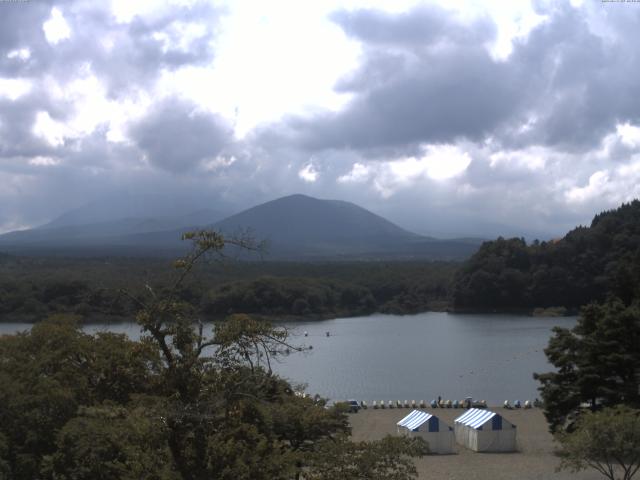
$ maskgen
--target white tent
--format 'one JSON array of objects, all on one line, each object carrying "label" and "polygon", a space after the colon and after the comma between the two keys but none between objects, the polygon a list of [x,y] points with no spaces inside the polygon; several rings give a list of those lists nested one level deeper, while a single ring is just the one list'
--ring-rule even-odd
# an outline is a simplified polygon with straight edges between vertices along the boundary
[{"label": "white tent", "polygon": [[516,426],[508,422],[500,415],[494,412],[486,410],[473,408],[454,420],[455,439],[458,443],[472,450],[479,452],[508,452],[516,450]]},{"label": "white tent", "polygon": [[398,432],[411,437],[415,436],[419,436],[428,442],[430,452],[442,454],[454,452],[454,438],[453,429],[440,420],[435,416],[423,411],[413,410],[412,412],[397,423]]}]

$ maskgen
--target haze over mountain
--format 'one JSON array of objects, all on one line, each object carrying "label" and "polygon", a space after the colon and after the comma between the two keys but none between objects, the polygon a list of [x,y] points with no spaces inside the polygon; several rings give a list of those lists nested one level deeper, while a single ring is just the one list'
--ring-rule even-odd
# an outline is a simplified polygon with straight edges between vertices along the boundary
[{"label": "haze over mountain", "polygon": [[231,235],[249,232],[256,240],[265,240],[267,244],[266,259],[403,259],[418,258],[441,259],[459,259],[468,257],[479,246],[479,241],[459,240],[439,240],[410,232],[371,212],[352,203],[336,200],[321,200],[303,195],[290,195],[256,206],[216,222],[211,221],[215,213],[207,210],[180,217],[156,218],[125,218],[95,223],[81,223],[91,216],[87,210],[71,212],[40,228],[0,235],[0,248],[11,252],[50,253],[52,249],[58,249],[61,253],[89,255],[111,254],[178,255],[186,247],[179,239],[184,231],[195,228],[212,228]]},{"label": "haze over mountain", "polygon": [[229,210],[202,208],[211,201],[205,196],[179,196],[173,195],[121,193],[90,202],[80,207],[66,212],[47,223],[37,228],[44,229],[56,228],[64,226],[72,226],[115,223],[132,220],[139,220],[143,222],[156,222],[157,225],[140,226],[139,232],[161,230],[166,230],[183,226],[211,223],[223,218],[229,214]]}]

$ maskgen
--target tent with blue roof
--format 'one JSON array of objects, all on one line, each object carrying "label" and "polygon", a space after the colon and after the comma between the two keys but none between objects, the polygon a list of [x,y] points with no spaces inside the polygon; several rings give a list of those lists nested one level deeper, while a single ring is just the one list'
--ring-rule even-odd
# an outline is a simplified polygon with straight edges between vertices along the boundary
[{"label": "tent with blue roof", "polygon": [[459,417],[455,419],[454,424],[455,438],[458,443],[472,450],[479,452],[508,452],[516,450],[516,426],[510,423],[497,413],[488,410],[472,408]]},{"label": "tent with blue roof", "polygon": [[430,452],[442,454],[453,453],[454,449],[454,436],[453,429],[440,420],[435,416],[426,412],[418,410],[414,410],[404,418],[397,422],[397,428],[399,433],[412,437],[419,436],[428,442]]}]

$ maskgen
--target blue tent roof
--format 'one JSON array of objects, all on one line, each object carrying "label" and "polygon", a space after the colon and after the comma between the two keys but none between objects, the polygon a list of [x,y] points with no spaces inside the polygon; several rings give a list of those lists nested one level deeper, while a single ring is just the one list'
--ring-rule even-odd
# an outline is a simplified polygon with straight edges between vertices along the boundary
[{"label": "blue tent roof", "polygon": [[416,430],[425,423],[429,421],[430,419],[435,417],[429,413],[417,410],[413,410],[410,414],[405,417],[398,422],[397,421],[397,425],[407,428],[410,430]]},{"label": "blue tent roof", "polygon": [[458,418],[456,418],[454,422],[476,429],[479,429],[490,420],[496,416],[502,418],[496,413],[491,411],[480,409],[473,408],[469,410]]}]

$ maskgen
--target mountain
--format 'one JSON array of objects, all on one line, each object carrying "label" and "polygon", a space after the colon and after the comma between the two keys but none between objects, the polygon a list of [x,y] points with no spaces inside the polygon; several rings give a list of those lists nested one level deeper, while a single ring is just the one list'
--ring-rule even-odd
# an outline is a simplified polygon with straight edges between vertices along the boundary
[{"label": "mountain", "polygon": [[322,200],[302,195],[290,195],[253,207],[214,223],[214,212],[206,211],[175,218],[128,218],[95,223],[80,223],[86,220],[86,212],[71,212],[40,228],[21,232],[14,232],[0,236],[0,248],[7,251],[28,250],[32,253],[39,248],[49,251],[53,248],[73,248],[75,254],[103,251],[112,254],[124,253],[134,255],[179,255],[187,247],[179,240],[184,231],[195,228],[215,229],[229,235],[250,231],[253,238],[267,242],[266,259],[280,260],[393,259],[434,259],[445,260],[466,258],[472,254],[480,243],[467,240],[439,240],[410,232],[367,210],[349,202],[334,200]]},{"label": "mountain", "polygon": [[250,227],[257,237],[272,241],[274,245],[284,245],[288,247],[303,246],[307,248],[369,248],[376,246],[382,247],[400,242],[409,242],[419,240],[420,236],[402,229],[389,221],[363,208],[349,202],[334,200],[322,200],[298,194],[280,198],[254,207],[220,221],[213,226],[217,229],[228,234]]},{"label": "mountain", "polygon": [[73,224],[57,226],[53,222],[43,226],[28,230],[10,232],[0,236],[0,245],[19,242],[33,244],[74,244],[90,242],[99,243],[104,242],[109,243],[123,236],[144,233],[162,232],[162,231],[188,228],[209,223],[220,216],[216,212],[209,210],[202,210],[177,217],[141,218],[126,218],[110,221],[82,224]]},{"label": "mountain", "polygon": [[[248,232],[254,239],[266,242],[265,260],[321,260],[430,259],[447,260],[468,258],[482,242],[466,240],[439,240],[410,232],[375,214],[350,202],[318,199],[304,195],[296,194],[264,203],[238,213],[207,227],[222,232],[227,235],[238,235]],[[153,235],[145,234],[130,237],[131,243],[151,245],[157,248],[166,248],[171,244],[177,247],[181,231],[172,231]]]},{"label": "mountain", "polygon": [[[223,218],[228,214],[221,211],[201,207],[209,203],[206,198],[157,194],[135,194],[126,192],[113,196],[105,197],[88,203],[78,208],[68,211],[46,224],[37,228],[42,229],[48,229],[69,226],[76,226],[117,222],[124,220],[153,220],[158,219],[165,223],[160,229],[165,230],[174,228],[175,222],[166,224],[167,220],[182,218],[186,216],[196,216],[198,222],[204,221],[210,223]],[[179,222],[181,227],[183,222]]]}]

